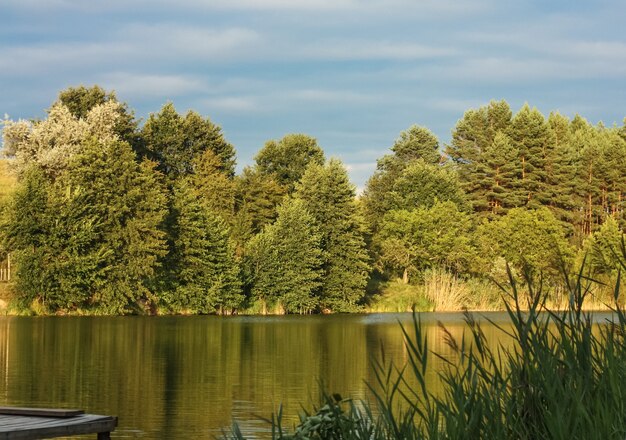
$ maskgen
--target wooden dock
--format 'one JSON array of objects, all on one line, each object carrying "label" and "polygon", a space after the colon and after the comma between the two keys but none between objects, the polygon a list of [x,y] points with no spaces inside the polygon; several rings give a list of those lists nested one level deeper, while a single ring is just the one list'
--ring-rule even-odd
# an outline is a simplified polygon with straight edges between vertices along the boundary
[{"label": "wooden dock", "polygon": [[110,434],[117,427],[117,418],[112,416],[86,414],[81,410],[50,409],[42,408],[30,408],[0,407],[0,440],[21,440],[42,439],[89,434],[96,434],[98,440],[105,440],[110,439]]}]

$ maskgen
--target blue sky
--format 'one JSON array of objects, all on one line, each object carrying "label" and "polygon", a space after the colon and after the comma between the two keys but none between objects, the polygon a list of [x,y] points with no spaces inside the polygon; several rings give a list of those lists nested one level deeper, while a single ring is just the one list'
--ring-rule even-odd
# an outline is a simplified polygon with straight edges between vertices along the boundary
[{"label": "blue sky", "polygon": [[68,86],[98,84],[113,91],[143,118],[170,100],[181,113],[192,108],[219,124],[238,151],[239,167],[251,163],[254,155],[266,140],[280,138],[286,133],[303,132],[316,137],[329,156],[337,156],[346,163],[354,183],[361,188],[375,167],[375,160],[385,154],[399,133],[413,124],[428,126],[446,144],[455,124],[465,110],[485,104],[492,99],[506,99],[516,111],[525,101],[547,114],[553,109],[570,116],[577,112],[594,122],[620,125],[626,113],[626,5],[624,0],[575,1],[441,0],[111,0],[0,0],[0,114],[8,114],[11,119],[41,117],[60,91]]}]

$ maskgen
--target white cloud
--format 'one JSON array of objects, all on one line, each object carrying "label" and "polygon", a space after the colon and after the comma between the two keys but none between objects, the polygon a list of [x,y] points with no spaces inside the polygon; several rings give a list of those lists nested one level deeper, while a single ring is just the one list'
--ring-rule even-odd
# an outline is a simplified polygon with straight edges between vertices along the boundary
[{"label": "white cloud", "polygon": [[285,91],[282,95],[283,99],[323,103],[339,102],[346,103],[362,103],[375,101],[378,97],[371,94],[354,92],[334,89],[301,89],[303,90]]},{"label": "white cloud", "polygon": [[173,98],[180,95],[192,92],[199,93],[206,89],[206,84],[198,78],[182,75],[166,75],[144,74],[136,74],[124,72],[118,72],[103,75],[98,82],[107,90],[115,90],[119,96],[124,96],[124,100],[129,100],[150,97],[164,97]]},{"label": "white cloud", "polygon": [[219,60],[239,58],[254,51],[262,41],[262,36],[254,30],[240,27],[224,28],[219,29],[199,27],[193,27],[180,24],[158,24],[154,25],[132,24],[119,30],[116,34],[118,40],[134,42],[138,55],[144,58],[152,58],[159,57],[166,59],[192,58],[198,61],[208,58]]},{"label": "white cloud", "polygon": [[449,48],[426,45],[417,43],[397,41],[379,41],[373,39],[369,40],[325,40],[305,47],[298,51],[301,57],[306,58],[326,59],[335,60],[356,60],[389,59],[405,60],[430,58],[450,56],[456,54],[455,50]]},{"label": "white cloud", "polygon": [[255,52],[255,47],[261,38],[255,31],[243,28],[210,29],[192,28],[180,25],[157,25],[153,26],[131,25],[121,29],[106,41],[96,42],[45,43],[30,46],[26,45],[6,46],[0,59],[0,74],[27,75],[41,75],[42,71],[47,73],[80,70],[91,70],[104,67],[134,66],[146,68],[146,63],[163,64],[190,61],[195,63],[227,61],[237,57],[241,58]]},{"label": "white cloud", "polygon": [[64,11],[79,11],[97,13],[112,11],[143,10],[148,7],[153,11],[171,11],[184,12],[222,10],[247,11],[285,11],[316,12],[351,11],[355,13],[392,13],[396,14],[400,11],[416,14],[425,18],[433,14],[458,15],[465,15],[487,10],[495,4],[493,0],[337,0],[179,0],[175,3],[168,0],[134,0],[130,3],[126,0],[90,1],[80,0],[6,0],[6,6],[12,9],[25,10],[40,12],[59,10]]},{"label": "white cloud", "polygon": [[224,96],[220,97],[210,98],[203,100],[203,106],[207,107],[207,109],[212,110],[226,112],[251,112],[260,110],[261,108],[258,104],[256,99],[252,97]]}]

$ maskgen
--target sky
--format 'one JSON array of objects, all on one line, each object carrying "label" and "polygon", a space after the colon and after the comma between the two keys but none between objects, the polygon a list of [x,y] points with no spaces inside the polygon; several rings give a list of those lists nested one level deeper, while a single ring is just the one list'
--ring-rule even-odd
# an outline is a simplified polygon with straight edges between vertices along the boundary
[{"label": "sky", "polygon": [[357,188],[362,189],[380,157],[387,153],[399,133],[414,124],[429,127],[444,145],[450,141],[452,130],[465,111],[486,104],[493,99],[506,99],[515,112],[526,102],[547,114],[555,109],[568,116],[579,113],[590,121],[621,125],[626,113],[626,0],[569,1],[447,0],[0,0],[0,116],[6,114],[12,119],[43,117],[60,90],[72,86],[97,84],[116,93],[142,120],[171,100],[180,113],[193,109],[219,125],[238,152],[238,168],[251,164],[255,154],[268,139],[278,139],[288,133],[305,133],[315,137],[328,155],[343,159]]}]

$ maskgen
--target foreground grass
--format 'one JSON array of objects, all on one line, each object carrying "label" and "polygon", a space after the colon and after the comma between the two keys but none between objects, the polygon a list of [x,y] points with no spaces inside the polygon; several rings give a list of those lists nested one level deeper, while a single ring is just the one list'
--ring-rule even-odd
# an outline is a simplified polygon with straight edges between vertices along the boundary
[{"label": "foreground grass", "polygon": [[[470,314],[466,314],[467,332],[460,341],[447,332],[447,342],[456,354],[456,360],[443,359],[445,367],[437,373],[444,389],[435,392],[425,378],[430,359],[437,354],[430,351],[427,338],[416,314],[412,328],[403,328],[408,359],[405,365],[374,363],[377,380],[369,385],[374,397],[373,402],[356,402],[335,396],[325,398],[320,407],[301,414],[301,423],[290,432],[283,427],[280,410],[270,421],[273,439],[568,439],[624,439],[626,433],[626,315],[618,303],[620,292],[619,275],[614,292],[615,304],[611,322],[594,323],[591,315],[583,310],[593,284],[581,272],[575,280],[567,283],[569,298],[567,310],[558,312],[549,310],[545,303],[549,295],[535,288],[528,276],[521,287],[511,278],[505,302],[512,327],[496,327],[514,343],[490,348],[481,327]],[[227,438],[241,440],[245,438],[236,424]]]}]

